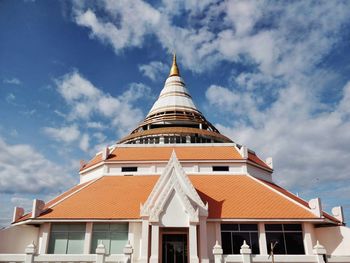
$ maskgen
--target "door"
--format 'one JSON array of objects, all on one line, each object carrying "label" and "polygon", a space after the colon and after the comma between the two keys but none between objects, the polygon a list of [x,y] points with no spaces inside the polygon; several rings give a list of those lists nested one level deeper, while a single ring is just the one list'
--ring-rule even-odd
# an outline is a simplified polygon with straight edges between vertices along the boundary
[{"label": "door", "polygon": [[162,263],[187,263],[187,235],[185,234],[163,234],[162,239]]}]

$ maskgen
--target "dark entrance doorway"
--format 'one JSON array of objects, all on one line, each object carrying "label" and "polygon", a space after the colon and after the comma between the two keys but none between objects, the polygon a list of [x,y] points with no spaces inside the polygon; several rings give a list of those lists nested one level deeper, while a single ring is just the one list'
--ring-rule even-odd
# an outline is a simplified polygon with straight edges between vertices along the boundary
[{"label": "dark entrance doorway", "polygon": [[187,234],[163,234],[162,237],[162,263],[187,263],[187,249],[188,251],[187,244]]}]

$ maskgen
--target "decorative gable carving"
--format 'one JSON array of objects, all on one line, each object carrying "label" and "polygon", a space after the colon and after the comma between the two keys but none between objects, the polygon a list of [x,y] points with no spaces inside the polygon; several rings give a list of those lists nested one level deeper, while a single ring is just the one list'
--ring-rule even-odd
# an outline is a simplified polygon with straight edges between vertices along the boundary
[{"label": "decorative gable carving", "polygon": [[208,205],[203,203],[198,194],[177,158],[175,151],[173,151],[168,163],[153,189],[151,193],[143,206],[141,206],[141,217],[148,217],[150,222],[160,222],[161,217],[174,195],[179,199],[184,209],[188,216],[189,222],[198,223],[201,216],[206,217],[208,216]]}]

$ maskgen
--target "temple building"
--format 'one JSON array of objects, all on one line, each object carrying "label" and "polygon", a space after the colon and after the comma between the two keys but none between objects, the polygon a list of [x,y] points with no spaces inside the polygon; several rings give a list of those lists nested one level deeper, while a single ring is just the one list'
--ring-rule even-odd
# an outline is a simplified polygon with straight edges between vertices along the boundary
[{"label": "temple building", "polygon": [[32,210],[25,214],[23,207],[15,207],[12,225],[0,232],[0,262],[143,262],[183,263],[214,262],[350,262],[350,229],[345,226],[342,207],[334,207],[331,214],[322,210],[321,200],[317,198],[306,201],[274,183],[272,157],[264,161],[252,150],[233,141],[221,133],[205,117],[195,105],[181,75],[174,55],[170,73],[158,98],[143,121],[129,134],[114,145],[107,147],[81,166],[79,184],[50,201],[34,200]]}]

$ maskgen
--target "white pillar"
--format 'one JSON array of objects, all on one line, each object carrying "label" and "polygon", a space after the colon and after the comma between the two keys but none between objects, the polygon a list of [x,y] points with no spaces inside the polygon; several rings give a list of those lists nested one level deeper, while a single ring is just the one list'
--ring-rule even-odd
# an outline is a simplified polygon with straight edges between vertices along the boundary
[{"label": "white pillar", "polygon": [[214,263],[222,263],[223,251],[222,247],[219,244],[217,239],[216,242],[216,243],[214,247],[213,247]]},{"label": "white pillar", "polygon": [[200,220],[200,236],[199,240],[200,248],[200,255],[201,263],[209,263],[208,252],[207,232],[207,224],[206,217],[201,217]]},{"label": "white pillar", "polygon": [[34,257],[36,250],[34,243],[32,243],[28,245],[25,249],[25,258],[24,263],[32,263],[34,261]]},{"label": "white pillar", "polygon": [[126,245],[123,249],[124,257],[124,262],[126,263],[130,263],[132,259],[133,247],[131,245],[129,239]]},{"label": "white pillar", "polygon": [[189,245],[190,263],[197,263],[199,262],[197,250],[197,225],[195,224],[190,223],[189,230]]},{"label": "white pillar", "polygon": [[251,263],[251,250],[249,246],[246,242],[245,239],[242,245],[240,251],[241,256],[242,254],[242,262],[245,263]]},{"label": "white pillar", "polygon": [[218,244],[221,245],[221,224],[218,222],[216,222],[215,225],[215,237]]},{"label": "white pillar", "polygon": [[45,254],[47,253],[47,249],[49,241],[50,231],[50,223],[45,223],[41,225],[40,224],[39,240],[39,244],[38,253],[41,254]]},{"label": "white pillar", "polygon": [[96,249],[96,263],[104,263],[105,261],[106,250],[104,245],[102,244],[104,243],[102,243],[98,245]]},{"label": "white pillar", "polygon": [[159,225],[158,223],[154,223],[152,224],[151,239],[151,252],[150,263],[158,263],[159,255]]},{"label": "white pillar", "polygon": [[303,226],[303,241],[306,255],[311,255],[313,254],[314,234],[314,228],[312,224],[310,223],[304,223]]},{"label": "white pillar", "polygon": [[93,224],[92,222],[88,222],[87,224],[86,222],[86,228],[84,244],[84,254],[90,254],[91,244],[92,236]]},{"label": "white pillar", "polygon": [[148,248],[149,232],[149,228],[148,219],[143,219],[142,222],[142,226],[141,243],[141,247],[139,261],[141,263],[147,263],[148,261]]},{"label": "white pillar", "polygon": [[317,242],[313,249],[313,253],[314,253],[316,257],[317,263],[325,263],[324,257],[326,256],[326,251],[324,247],[318,242],[320,241],[317,241]]},{"label": "white pillar", "polygon": [[164,136],[161,136],[159,140],[159,144],[164,144],[165,142]]},{"label": "white pillar", "polygon": [[258,223],[259,237],[259,242],[260,254],[264,255],[268,255],[268,251],[266,241],[266,236],[265,227],[264,223],[260,223],[262,222]]}]

